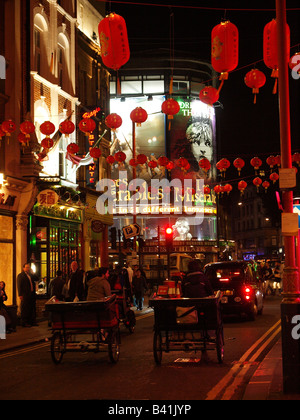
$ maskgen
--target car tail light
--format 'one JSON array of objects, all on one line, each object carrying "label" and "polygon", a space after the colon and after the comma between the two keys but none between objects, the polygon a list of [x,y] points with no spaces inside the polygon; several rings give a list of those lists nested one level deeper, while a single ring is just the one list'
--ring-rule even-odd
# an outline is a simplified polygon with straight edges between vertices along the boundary
[{"label": "car tail light", "polygon": [[244,288],[244,292],[245,298],[246,300],[250,300],[251,298],[252,292],[253,294],[253,289],[251,287],[247,286]]},{"label": "car tail light", "polygon": [[220,278],[219,281],[222,282],[229,282],[230,279],[228,278]]}]

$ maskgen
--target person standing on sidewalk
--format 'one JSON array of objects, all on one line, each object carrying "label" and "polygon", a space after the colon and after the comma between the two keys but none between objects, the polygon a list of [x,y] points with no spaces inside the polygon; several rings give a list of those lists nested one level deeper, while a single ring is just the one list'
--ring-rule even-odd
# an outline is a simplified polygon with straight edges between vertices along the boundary
[{"label": "person standing on sidewalk", "polygon": [[147,285],[146,280],[144,276],[142,276],[141,272],[138,268],[135,273],[137,274],[133,277],[132,284],[133,291],[136,301],[136,305],[138,310],[142,310],[143,308],[143,300],[144,294],[147,289]]},{"label": "person standing on sidewalk", "polygon": [[77,261],[72,261],[71,266],[71,271],[72,271],[70,279],[69,288],[69,296],[68,300],[73,301],[78,301],[76,300],[82,301],[84,298],[84,294],[83,275],[83,271],[79,269]]},{"label": "person standing on sidewalk", "polygon": [[29,263],[25,263],[23,266],[23,270],[17,277],[17,285],[19,297],[21,301],[21,325],[24,327],[37,325],[36,320],[36,298],[35,283],[31,274],[31,268]]}]

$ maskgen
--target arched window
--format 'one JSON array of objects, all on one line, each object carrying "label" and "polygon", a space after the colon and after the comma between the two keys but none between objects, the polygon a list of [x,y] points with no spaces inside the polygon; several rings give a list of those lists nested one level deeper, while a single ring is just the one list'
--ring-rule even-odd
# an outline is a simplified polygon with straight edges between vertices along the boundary
[{"label": "arched window", "polygon": [[58,49],[57,53],[58,61],[57,59],[58,67],[58,78],[60,87],[64,90],[67,90],[69,85],[70,69],[70,52],[69,41],[66,35],[62,32],[61,31],[58,35]]},{"label": "arched window", "polygon": [[40,75],[46,70],[45,65],[49,67],[49,54],[47,53],[47,49],[46,45],[47,45],[46,39],[48,32],[48,25],[45,17],[38,13],[34,15],[33,37],[33,41],[34,49],[33,54],[34,60],[33,64],[34,70],[38,72]]}]

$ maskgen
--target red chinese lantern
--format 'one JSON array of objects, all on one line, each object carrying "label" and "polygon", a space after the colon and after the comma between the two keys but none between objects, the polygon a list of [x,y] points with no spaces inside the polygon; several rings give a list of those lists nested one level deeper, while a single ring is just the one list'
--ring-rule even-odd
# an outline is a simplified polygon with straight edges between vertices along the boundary
[{"label": "red chinese lantern", "polygon": [[122,125],[122,119],[118,114],[114,113],[112,113],[107,116],[105,120],[105,124],[111,129],[114,131]]},{"label": "red chinese lantern", "polygon": [[178,159],[177,163],[179,167],[183,170],[185,170],[185,169],[189,163],[187,159],[183,157],[182,157]]},{"label": "red chinese lantern", "polygon": [[5,133],[2,129],[0,124],[0,139],[1,141],[3,136],[4,138],[5,134]]},{"label": "red chinese lantern", "polygon": [[126,159],[126,154],[124,152],[120,151],[116,153],[115,153],[114,157],[115,161],[117,161],[119,163],[123,163]]},{"label": "red chinese lantern", "polygon": [[266,162],[270,167],[272,170],[273,168],[277,163],[277,161],[276,157],[275,157],[271,155],[272,156],[269,156],[266,160]]},{"label": "red chinese lantern", "polygon": [[230,166],[230,162],[226,158],[222,158],[219,162],[217,162],[216,166],[218,170],[220,170],[222,176],[225,177],[225,173],[226,171]]},{"label": "red chinese lantern", "polygon": [[220,76],[221,84],[218,90],[219,93],[223,85],[224,81],[228,79],[228,73],[236,68],[238,64],[238,59],[239,37],[238,30],[236,26],[229,21],[225,21],[214,27],[211,34],[211,64],[215,71],[216,71],[222,74]]},{"label": "red chinese lantern", "polygon": [[300,75],[300,52],[296,52],[290,59],[289,62],[289,66],[291,70],[295,71],[295,75],[293,76],[295,79],[299,77],[296,74],[297,74]]},{"label": "red chinese lantern", "polygon": [[23,147],[28,146],[28,138],[26,138],[25,134],[21,132],[21,134],[20,132],[17,137],[18,141],[21,143],[22,148],[25,148]]},{"label": "red chinese lantern", "polygon": [[295,152],[292,156],[292,162],[295,162],[299,167],[300,165],[300,154],[299,152]]},{"label": "red chinese lantern", "polygon": [[67,151],[71,154],[74,154],[78,152],[79,151],[79,147],[78,144],[77,144],[73,142],[74,143],[70,143],[67,147]]},{"label": "red chinese lantern", "polygon": [[206,86],[200,91],[199,95],[199,99],[204,103],[211,106],[216,102],[219,100],[219,93],[217,89],[211,86]]},{"label": "red chinese lantern", "polygon": [[259,92],[259,87],[260,89],[264,85],[266,81],[266,77],[263,72],[257,69],[253,69],[247,73],[244,79],[244,81],[247,87],[251,88],[254,95],[254,105],[256,102],[256,96]]},{"label": "red chinese lantern", "polygon": [[169,159],[167,158],[168,157],[162,156],[158,158],[158,165],[163,167],[167,167],[168,163],[169,163]]},{"label": "red chinese lantern", "polygon": [[46,121],[40,125],[40,132],[48,138],[51,137],[49,136],[55,132],[55,126],[52,122],[48,121]]},{"label": "red chinese lantern", "polygon": [[204,170],[206,174],[208,172],[211,167],[211,163],[210,162],[207,158],[201,158],[198,163],[200,168]]},{"label": "red chinese lantern", "polygon": [[26,139],[30,138],[30,134],[34,132],[35,131],[35,127],[33,123],[30,121],[23,121],[25,122],[21,123],[20,128],[21,133],[23,133],[25,135]]},{"label": "red chinese lantern", "polygon": [[269,178],[273,183],[273,184],[279,179],[279,175],[275,172],[271,173]]},{"label": "red chinese lantern", "polygon": [[94,158],[95,159],[99,159],[101,155],[102,154],[100,149],[96,147],[95,147],[91,149],[90,152],[90,156]]},{"label": "red chinese lantern", "polygon": [[3,132],[4,132],[7,137],[10,137],[12,133],[16,130],[16,124],[11,120],[6,120],[1,124],[1,128]]},{"label": "red chinese lantern", "polygon": [[133,158],[129,160],[129,165],[133,167],[136,167],[138,164],[137,160]]},{"label": "red chinese lantern", "polygon": [[205,192],[203,193],[207,195],[210,194],[210,189],[208,185],[205,185],[203,191]]},{"label": "red chinese lantern", "polygon": [[48,152],[49,149],[53,147],[54,142],[53,141],[50,137],[48,137],[44,138],[41,142],[41,146]]},{"label": "red chinese lantern", "polygon": [[215,187],[213,188],[216,194],[218,195],[223,192],[223,189],[221,185],[215,185],[217,186],[213,186]]},{"label": "red chinese lantern", "polygon": [[223,188],[224,192],[226,192],[228,195],[232,190],[232,185],[230,184],[225,184]]},{"label": "red chinese lantern", "polygon": [[270,184],[268,181],[264,181],[262,184],[262,185],[265,190],[266,193],[268,188],[269,188]]},{"label": "red chinese lantern", "polygon": [[[167,115],[169,120],[173,119],[173,116],[177,114],[180,110],[180,106],[178,102],[172,98],[169,98],[162,103],[161,109],[163,113]],[[169,122],[169,129],[170,131],[170,126],[171,122]]]},{"label": "red chinese lantern", "polygon": [[127,31],[126,23],[123,17],[115,13],[111,13],[99,22],[98,28],[101,50],[102,60],[105,66],[114,70],[118,70],[122,66],[129,60],[130,54]]},{"label": "red chinese lantern", "polygon": [[96,124],[94,120],[90,118],[83,118],[79,123],[79,129],[87,135],[96,129]]},{"label": "red chinese lantern", "polygon": [[239,191],[240,189],[241,195],[243,195],[244,191],[247,187],[247,183],[244,180],[240,180],[242,181],[239,181],[238,186]]},{"label": "red chinese lantern", "polygon": [[136,158],[138,163],[139,164],[143,164],[147,162],[147,156],[143,154],[139,154],[139,156],[138,154]]},{"label": "red chinese lantern", "polygon": [[244,160],[240,158],[236,158],[233,163],[233,164],[236,168],[238,171],[239,176],[240,174],[241,170],[245,165],[245,164]]},{"label": "red chinese lantern", "polygon": [[156,168],[157,166],[157,162],[155,161],[149,161],[148,164],[148,166],[152,169]]},{"label": "red chinese lantern", "polygon": [[166,167],[169,172],[171,172],[172,168],[173,170],[175,166],[175,163],[171,161],[170,160]]},{"label": "red chinese lantern", "polygon": [[262,183],[262,182],[261,178],[257,177],[253,179],[253,184],[257,187],[257,191],[259,191],[259,187]]},{"label": "red chinese lantern", "polygon": [[130,113],[130,117],[133,122],[137,124],[137,126],[141,126],[141,123],[145,122],[147,120],[148,116],[147,112],[141,107],[137,107]]},{"label": "red chinese lantern", "polygon": [[59,131],[67,137],[75,131],[75,126],[73,122],[69,120],[64,120],[66,121],[61,122],[59,126]]},{"label": "red chinese lantern", "polygon": [[251,159],[250,164],[254,167],[255,171],[255,172],[259,169],[262,164],[262,160],[260,158],[256,157],[255,157]]},{"label": "red chinese lantern", "polygon": [[[263,59],[265,64],[268,68],[272,69],[271,77],[275,78],[275,82],[273,91],[274,95],[277,91],[278,69],[278,60],[277,37],[277,23],[276,19],[274,19],[265,25],[263,33]],[[287,34],[286,41],[286,51],[287,49],[286,63],[288,64],[290,56],[290,30],[288,25],[286,25]]]},{"label": "red chinese lantern", "polygon": [[281,165],[281,157],[282,156],[278,155],[275,157],[277,166],[280,167]]},{"label": "red chinese lantern", "polygon": [[110,155],[106,158],[106,161],[111,165],[115,162],[115,160],[114,156]]}]

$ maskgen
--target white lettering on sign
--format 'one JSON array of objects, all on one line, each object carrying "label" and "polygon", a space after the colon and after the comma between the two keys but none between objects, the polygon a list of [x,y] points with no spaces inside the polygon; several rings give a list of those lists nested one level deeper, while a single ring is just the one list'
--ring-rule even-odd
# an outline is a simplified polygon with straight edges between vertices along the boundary
[{"label": "white lettering on sign", "polygon": [[296,315],[294,316],[293,317],[291,323],[296,325],[292,330],[291,334],[293,339],[296,340],[298,340],[300,337],[300,315]]}]

